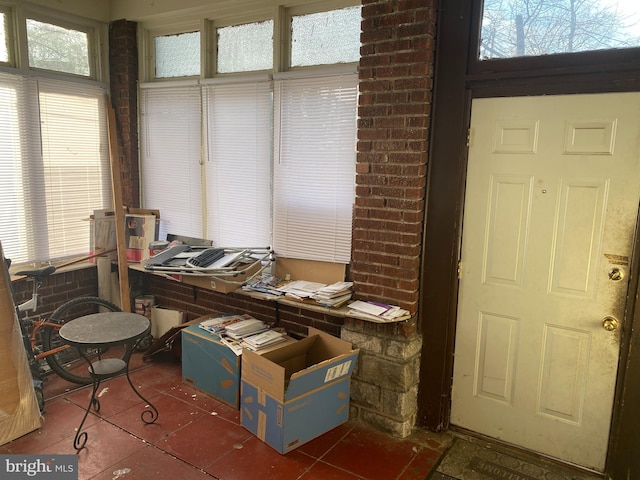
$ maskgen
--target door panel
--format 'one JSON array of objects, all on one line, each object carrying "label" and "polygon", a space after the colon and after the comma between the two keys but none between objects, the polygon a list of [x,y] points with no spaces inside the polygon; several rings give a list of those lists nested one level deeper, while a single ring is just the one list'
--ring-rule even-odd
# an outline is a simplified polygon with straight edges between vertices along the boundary
[{"label": "door panel", "polygon": [[[609,315],[623,321],[629,261],[640,193],[639,139],[640,93],[477,99],[473,101],[462,243],[458,311],[452,395],[451,423],[519,446],[600,471],[604,469],[617,366],[620,330],[604,330],[602,320]],[[622,270],[622,279],[610,275],[614,268]]]}]

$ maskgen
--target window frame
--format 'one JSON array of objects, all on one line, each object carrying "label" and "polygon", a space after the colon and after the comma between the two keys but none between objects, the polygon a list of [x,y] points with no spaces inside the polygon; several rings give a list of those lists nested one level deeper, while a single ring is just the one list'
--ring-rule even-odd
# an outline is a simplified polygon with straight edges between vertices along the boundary
[{"label": "window frame", "polygon": [[[37,74],[48,75],[53,75],[99,82],[106,84],[108,68],[108,56],[106,49],[108,42],[108,25],[95,21],[60,12],[38,7],[22,6],[11,10],[12,21],[13,25],[18,27],[18,31],[14,33],[16,40],[16,55],[15,68],[31,71]],[[87,34],[89,63],[90,74],[87,76],[46,69],[31,67],[29,63],[28,42],[26,28],[26,19],[32,19],[39,22],[52,24],[64,28],[83,32]]]},{"label": "window frame", "polygon": [[[77,91],[79,86],[86,87],[95,92],[95,98],[99,103],[97,123],[100,127],[101,140],[98,145],[99,158],[103,160],[108,148],[105,105],[104,100],[109,91],[107,81],[108,63],[108,24],[98,21],[30,4],[7,5],[4,1],[0,6],[0,10],[7,15],[8,52],[9,62],[0,62],[0,70],[3,74],[27,80],[32,84],[33,91],[30,96],[41,94],[38,86],[56,82],[63,88],[49,92]],[[81,75],[54,70],[30,67],[27,38],[27,19],[30,19],[86,33],[90,75]],[[49,263],[85,255],[90,251],[89,222],[86,223],[88,239],[84,252],[71,253],[63,251],[62,256],[47,254],[47,258],[31,258],[34,254],[40,257],[41,253],[37,245],[24,248],[30,258],[14,258],[14,265],[38,265],[42,262]],[[50,230],[47,226],[45,231],[39,230],[37,226],[30,232],[11,232],[10,236],[17,235],[21,242],[34,237],[45,237]],[[42,111],[38,108],[39,100],[28,103],[30,125],[41,123]],[[26,158],[38,168],[43,161],[35,150],[18,159]],[[21,174],[20,181],[29,188],[35,185],[32,178]],[[101,170],[102,178],[107,178],[110,184],[111,171],[107,160],[105,168]],[[104,190],[109,198],[102,208],[113,208],[110,188]],[[24,213],[26,222],[35,225],[32,210]],[[31,142],[36,150],[40,150],[43,135],[39,135],[37,142]],[[32,128],[20,133],[21,137],[33,135]],[[93,213],[90,209],[83,216],[83,220]],[[37,205],[38,199],[34,199],[32,207]]]},{"label": "window frame", "polygon": [[[16,62],[15,57],[15,41],[12,40],[15,38],[13,17],[11,8],[0,4],[0,13],[4,13],[6,22],[4,26],[5,30],[6,40],[7,55],[8,57],[7,62],[0,62],[0,66],[14,67]],[[12,43],[14,46],[12,49]]]},{"label": "window frame", "polygon": [[544,71],[550,74],[579,70],[584,72],[609,71],[632,70],[631,64],[640,58],[640,47],[620,49],[599,50],[583,52],[550,54],[542,56],[530,56],[483,60],[479,59],[483,10],[483,1],[474,1],[471,18],[470,33],[471,44],[469,49],[468,66],[467,70],[470,78],[491,74],[497,74],[508,78],[516,74],[530,75],[534,71],[540,72]]},{"label": "window frame", "polygon": [[[146,82],[153,82],[178,81],[203,77],[203,60],[206,53],[206,44],[203,38],[205,35],[202,22],[186,22],[174,25],[149,29],[138,29],[142,40],[138,42],[139,52],[139,58],[144,60],[139,61],[140,79],[145,79]],[[199,32],[200,36],[200,73],[197,75],[187,76],[165,77],[157,78],[155,75],[156,55],[155,48],[155,38],[159,36],[167,36],[184,34],[195,32]]]}]

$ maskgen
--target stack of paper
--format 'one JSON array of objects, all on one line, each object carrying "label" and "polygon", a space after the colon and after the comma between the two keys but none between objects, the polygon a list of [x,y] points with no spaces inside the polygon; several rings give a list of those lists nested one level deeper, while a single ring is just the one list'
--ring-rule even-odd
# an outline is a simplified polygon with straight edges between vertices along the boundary
[{"label": "stack of paper", "polygon": [[337,282],[317,289],[311,297],[319,304],[325,306],[337,308],[343,305],[349,300],[351,299],[352,293],[353,282]]},{"label": "stack of paper", "polygon": [[243,346],[252,350],[259,350],[278,343],[282,342],[286,340],[285,334],[275,330],[268,330],[264,332],[254,335],[249,336],[244,338],[242,342]]},{"label": "stack of paper", "polygon": [[267,327],[266,323],[254,318],[250,318],[227,326],[225,330],[226,335],[233,339],[239,339],[262,332],[266,331]]},{"label": "stack of paper", "polygon": [[318,289],[327,286],[322,283],[299,280],[295,281],[292,281],[278,288],[278,290],[284,293],[288,297],[295,299],[309,299]]},{"label": "stack of paper", "polygon": [[199,327],[205,330],[215,334],[219,334],[225,331],[226,327],[235,323],[246,320],[249,320],[253,318],[250,315],[245,314],[241,315],[231,315],[223,316],[205,320],[199,324]]},{"label": "stack of paper", "polygon": [[310,303],[322,306],[337,308],[343,305],[351,298],[353,282],[338,282],[328,285],[322,283],[300,280],[296,280],[285,284],[278,288],[288,298],[306,303]]},{"label": "stack of paper", "polygon": [[349,304],[349,311],[348,315],[354,317],[379,323],[384,323],[397,322],[407,320],[411,317],[410,312],[397,306],[390,305],[376,302],[367,301],[367,302],[358,300]]},{"label": "stack of paper", "polygon": [[271,295],[281,296],[286,293],[278,288],[282,287],[291,281],[282,279],[271,274],[264,274],[256,277],[248,284],[243,286],[242,289],[246,291],[254,291]]}]

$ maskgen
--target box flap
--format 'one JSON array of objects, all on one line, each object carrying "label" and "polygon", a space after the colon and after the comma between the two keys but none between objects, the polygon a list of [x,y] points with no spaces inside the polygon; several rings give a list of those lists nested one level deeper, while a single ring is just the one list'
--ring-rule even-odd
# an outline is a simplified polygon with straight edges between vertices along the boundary
[{"label": "box flap", "polygon": [[316,340],[316,336],[289,343],[261,354],[244,349],[242,357],[242,377],[251,383],[260,387],[267,393],[280,401],[284,401],[284,394],[289,377],[295,372],[307,366],[307,353]]},{"label": "box flap", "polygon": [[353,349],[350,343],[316,329],[309,327],[309,334],[314,336],[316,340],[307,353],[306,366],[291,375],[285,396],[287,401],[343,377],[349,376],[353,373],[358,353],[358,349]]}]

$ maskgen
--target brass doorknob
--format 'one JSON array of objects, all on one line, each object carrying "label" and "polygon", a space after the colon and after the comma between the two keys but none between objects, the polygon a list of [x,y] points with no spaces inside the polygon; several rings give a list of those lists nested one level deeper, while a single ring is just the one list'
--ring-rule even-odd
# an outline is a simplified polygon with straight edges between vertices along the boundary
[{"label": "brass doorknob", "polygon": [[608,331],[613,331],[619,328],[619,321],[615,318],[611,316],[607,316],[603,318],[602,323],[603,328]]}]

